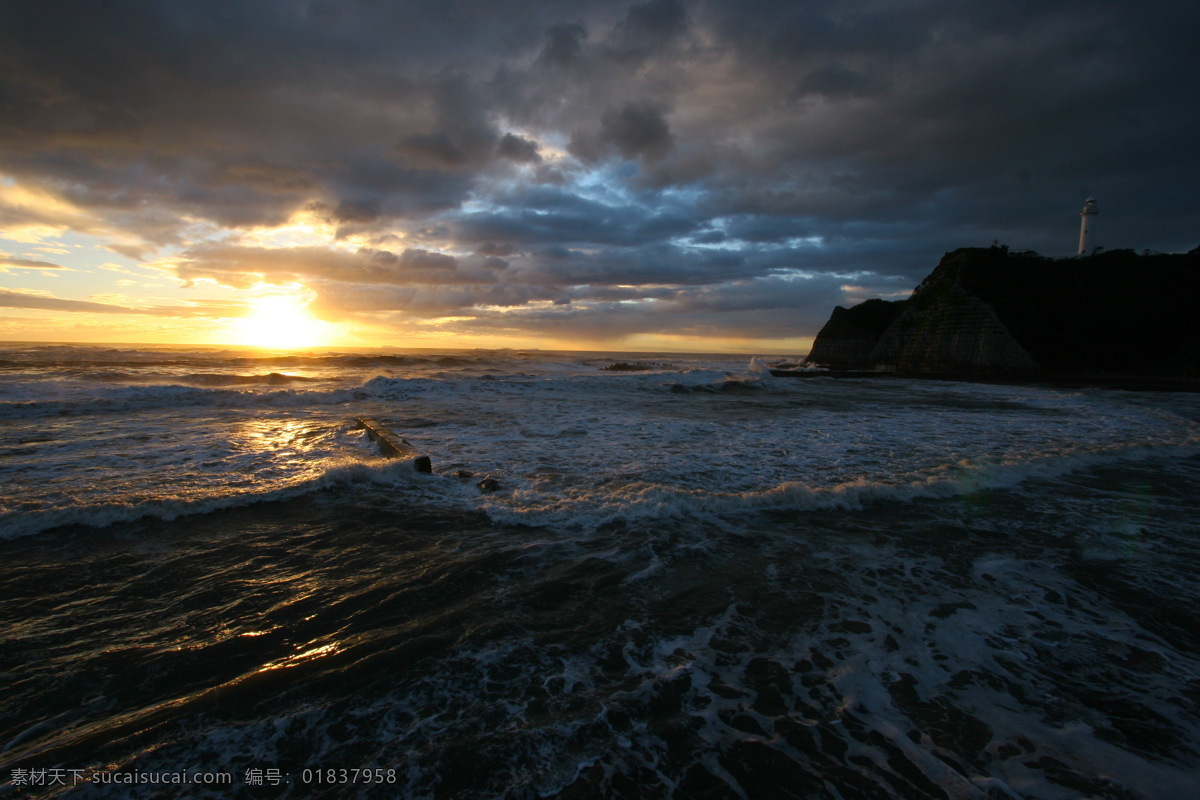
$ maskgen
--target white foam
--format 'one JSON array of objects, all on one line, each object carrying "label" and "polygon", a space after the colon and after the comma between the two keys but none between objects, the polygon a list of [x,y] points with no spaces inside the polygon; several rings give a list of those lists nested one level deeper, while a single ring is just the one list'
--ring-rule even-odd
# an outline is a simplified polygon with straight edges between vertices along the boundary
[{"label": "white foam", "polygon": [[[854,509],[1007,487],[1125,458],[1186,458],[1200,442],[1196,397],[898,380],[771,379],[766,362],[756,358],[738,372],[727,360],[689,357],[655,372],[613,372],[578,354],[531,355],[497,352],[450,361],[436,354],[418,365],[397,364],[398,374],[341,374],[310,388],[220,388],[83,382],[19,374],[4,386],[5,429],[0,434],[0,476],[8,489],[0,522],[7,530],[36,531],[53,522],[117,521],[144,508],[216,508],[316,483],[345,459],[369,458],[370,446],[349,429],[352,416],[375,416],[426,451],[439,471],[465,470],[498,478],[505,491],[485,496],[453,480],[422,485],[420,501],[487,512],[497,522],[586,530],[612,523],[706,520],[729,525],[748,512]],[[172,358],[187,372],[245,374],[248,366],[229,354],[129,353],[108,354],[123,363]],[[84,358],[91,350],[76,347],[71,357]],[[385,470],[370,480],[392,480]]]},{"label": "white foam", "polygon": [[409,485],[416,489],[428,478],[415,472],[411,464],[401,460],[386,460],[375,457],[360,459],[348,457],[324,462],[321,467],[301,475],[289,475],[273,480],[259,480],[232,485],[231,480],[206,482],[201,485],[160,483],[139,494],[130,491],[118,501],[105,501],[101,492],[93,492],[84,500],[79,495],[56,495],[39,507],[0,508],[0,538],[13,539],[64,526],[83,525],[100,528],[151,518],[169,522],[182,517],[261,503],[288,500],[324,490],[361,487],[373,484],[393,487]]},{"label": "white foam", "polygon": [[735,492],[695,489],[633,481],[620,486],[576,487],[563,491],[525,489],[486,498],[481,505],[496,522],[584,530],[620,522],[633,524],[659,522],[707,521],[712,523],[731,522],[753,513],[787,511],[862,510],[883,504],[962,496],[979,491],[1012,488],[1032,479],[1044,480],[1099,466],[1155,459],[1172,460],[1200,455],[1200,446],[1189,444],[1176,447],[1130,447],[1011,463],[958,463],[955,468],[907,481],[877,481],[861,478],[834,485],[814,485],[790,480],[763,489]]},{"label": "white foam", "polygon": [[[65,393],[0,430],[3,536],[24,535],[71,522],[98,526],[148,515],[164,519],[332,489],[343,502],[393,496],[399,505],[485,511],[495,521],[536,527],[486,532],[483,547],[510,557],[480,601],[488,620],[503,608],[504,625],[467,631],[430,666],[400,670],[359,694],[271,710],[264,720],[200,721],[186,739],[158,743],[141,768],[216,756],[242,769],[246,753],[263,764],[280,763],[300,746],[318,760],[357,736],[404,765],[402,795],[435,795],[442,750],[491,730],[481,744],[518,790],[551,796],[593,766],[655,781],[658,794],[671,795],[696,764],[749,797],[720,759],[737,742],[771,749],[803,766],[815,755],[789,743],[785,730],[812,732],[828,757],[856,756],[886,772],[895,752],[955,798],[989,792],[1052,799],[1071,793],[1047,780],[1046,757],[1161,800],[1184,796],[1200,776],[1190,767],[1121,747],[1104,737],[1104,712],[1057,691],[1106,653],[1112,670],[1081,690],[1125,693],[1195,742],[1200,740],[1194,713],[1176,701],[1200,672],[1197,655],[1153,631],[1069,573],[1102,558],[1132,586],[1164,580],[1156,598],[1190,597],[1195,577],[1166,570],[1176,540],[1129,542],[1154,515],[1123,515],[1138,492],[1095,478],[1103,472],[1190,480],[1199,450],[1197,397],[883,380],[767,379],[755,365],[740,379],[723,363],[698,360],[669,372],[611,373],[577,359],[508,356],[457,368],[443,363],[436,374],[360,376],[331,388],[297,391],[55,385]],[[439,472],[493,473],[504,488],[490,495],[444,473],[425,477],[379,457],[349,420],[357,414],[377,416],[430,454]],[[558,612],[521,608],[522,579],[540,580],[566,565],[605,602]],[[905,708],[905,697],[928,710],[952,706],[989,730],[976,753],[930,734],[935,714]],[[668,692],[684,686],[666,713],[688,722],[688,752],[677,758],[653,708]],[[970,504],[926,502],[1009,489],[1007,512],[961,522]],[[782,711],[761,703],[770,688],[751,673],[765,664],[778,669]],[[1134,652],[1163,665],[1143,672],[1121,665]],[[701,604],[685,606],[715,576],[726,582]],[[1163,491],[1154,500],[1183,508],[1190,495]],[[963,536],[929,542],[941,522]],[[583,630],[588,642],[565,644],[554,635]],[[17,747],[40,732],[29,727],[15,732]],[[597,574],[579,568],[587,558],[605,563]],[[890,523],[913,518],[912,537]],[[1058,527],[1030,525],[1023,513]],[[741,380],[739,392],[715,391]]]}]

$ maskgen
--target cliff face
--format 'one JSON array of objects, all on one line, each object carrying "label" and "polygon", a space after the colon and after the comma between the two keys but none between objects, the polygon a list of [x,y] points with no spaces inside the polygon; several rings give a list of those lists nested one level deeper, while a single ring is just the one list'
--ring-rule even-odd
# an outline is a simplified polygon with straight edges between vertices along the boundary
[{"label": "cliff face", "polygon": [[874,364],[872,351],[884,333],[902,310],[902,303],[874,299],[866,301],[850,309],[835,307],[831,317],[818,335],[808,360],[813,363],[842,365],[839,368],[856,369],[872,369]]},{"label": "cliff face", "polygon": [[1137,255],[1130,251],[1115,251],[1084,258],[1048,259],[1031,252],[1010,253],[1005,247],[961,249],[947,254],[907,301],[888,303],[860,312],[868,303],[849,309],[838,308],[818,336],[808,361],[839,369],[875,369],[944,374],[1107,373],[1200,377],[1200,325],[1193,321],[1200,306],[1200,248],[1184,255]]},{"label": "cliff face", "polygon": [[1038,370],[1038,364],[1018,342],[989,305],[956,286],[945,291],[935,300],[922,306],[909,305],[871,350],[870,360],[875,367],[925,373],[941,372],[960,373],[1029,372]]}]

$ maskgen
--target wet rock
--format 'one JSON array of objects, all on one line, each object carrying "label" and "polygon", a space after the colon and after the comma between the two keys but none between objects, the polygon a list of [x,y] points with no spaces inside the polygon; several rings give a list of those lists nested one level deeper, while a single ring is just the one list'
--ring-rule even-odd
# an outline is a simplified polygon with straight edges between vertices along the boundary
[{"label": "wet rock", "polygon": [[645,371],[655,369],[668,369],[673,368],[671,364],[655,362],[617,362],[604,366],[602,369],[606,371],[615,371],[628,372]]}]

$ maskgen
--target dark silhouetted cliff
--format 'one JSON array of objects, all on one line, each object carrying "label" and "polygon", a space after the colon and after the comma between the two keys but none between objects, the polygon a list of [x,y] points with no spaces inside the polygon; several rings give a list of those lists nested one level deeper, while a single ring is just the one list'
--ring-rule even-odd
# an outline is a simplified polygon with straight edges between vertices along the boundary
[{"label": "dark silhouetted cliff", "polygon": [[1137,254],[1129,250],[1104,252],[1085,258],[1049,259],[1030,251],[1012,252],[1003,247],[960,249],[947,254],[907,301],[872,300],[849,309],[837,308],[817,337],[808,361],[839,369],[871,369],[936,374],[1015,375],[1028,374],[1107,374],[1200,377],[1200,247],[1186,254]]},{"label": "dark silhouetted cliff", "polygon": [[820,333],[809,356],[809,361],[824,364],[836,364],[839,368],[854,369],[872,369],[874,362],[872,351],[882,336],[903,308],[903,303],[872,299],[851,308],[835,307],[831,317]]}]

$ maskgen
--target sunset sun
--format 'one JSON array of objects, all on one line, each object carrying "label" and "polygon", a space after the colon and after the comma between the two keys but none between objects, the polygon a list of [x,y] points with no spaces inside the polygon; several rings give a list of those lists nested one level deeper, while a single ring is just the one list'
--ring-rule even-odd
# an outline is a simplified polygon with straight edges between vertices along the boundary
[{"label": "sunset sun", "polygon": [[235,344],[275,349],[305,348],[325,344],[329,337],[328,324],[315,319],[310,315],[302,302],[293,297],[285,295],[272,295],[255,301],[248,316],[236,322],[233,329]]}]

